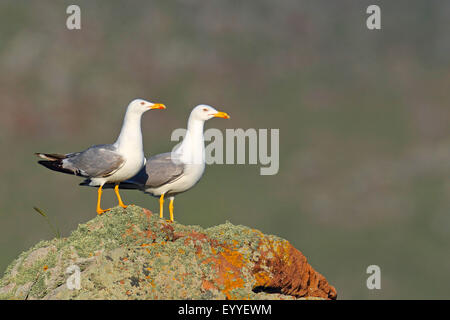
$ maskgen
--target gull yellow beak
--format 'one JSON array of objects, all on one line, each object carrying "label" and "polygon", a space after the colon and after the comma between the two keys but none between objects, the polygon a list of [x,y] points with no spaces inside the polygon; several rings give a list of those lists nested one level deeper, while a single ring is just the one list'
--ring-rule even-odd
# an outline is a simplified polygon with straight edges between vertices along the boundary
[{"label": "gull yellow beak", "polygon": [[158,103],[157,104],[153,104],[151,107],[150,105],[150,109],[166,109],[165,105],[164,104],[160,104]]},{"label": "gull yellow beak", "polygon": [[230,117],[227,113],[223,112],[218,112],[214,114],[214,117],[217,117],[226,119],[230,119]]}]

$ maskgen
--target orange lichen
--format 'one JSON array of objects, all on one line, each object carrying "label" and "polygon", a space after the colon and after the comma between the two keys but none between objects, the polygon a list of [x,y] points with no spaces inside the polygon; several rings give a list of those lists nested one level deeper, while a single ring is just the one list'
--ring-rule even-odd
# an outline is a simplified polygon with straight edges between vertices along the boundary
[{"label": "orange lichen", "polygon": [[271,277],[266,272],[262,271],[254,274],[254,275],[256,282],[254,287],[260,287],[258,286],[264,287],[268,286],[268,285],[271,281]]},{"label": "orange lichen", "polygon": [[[222,292],[226,295],[227,299],[239,299],[242,297],[237,297],[231,293],[234,289],[243,288],[245,284],[241,271],[245,261],[241,254],[237,251],[226,247],[222,247],[222,251],[220,252],[212,246],[211,250],[213,254],[210,258],[203,260],[203,263],[208,263],[212,262],[213,266],[216,270],[216,277],[213,282],[218,284]],[[202,286],[209,286],[208,282],[203,282]]]},{"label": "orange lichen", "polygon": [[216,287],[214,285],[211,281],[205,280],[203,280],[202,283],[202,289],[206,290],[210,290]]},{"label": "orange lichen", "polygon": [[238,268],[241,268],[243,265],[243,258],[241,254],[237,251],[231,250],[227,248],[224,248],[224,251],[220,253],[229,263]]},{"label": "orange lichen", "polygon": [[224,289],[223,287],[222,292],[226,295],[227,299],[239,299],[240,297],[235,296],[230,292],[234,289],[239,288],[243,288],[244,286],[244,280],[240,277],[235,274],[226,273],[222,275],[223,279],[223,283]]}]

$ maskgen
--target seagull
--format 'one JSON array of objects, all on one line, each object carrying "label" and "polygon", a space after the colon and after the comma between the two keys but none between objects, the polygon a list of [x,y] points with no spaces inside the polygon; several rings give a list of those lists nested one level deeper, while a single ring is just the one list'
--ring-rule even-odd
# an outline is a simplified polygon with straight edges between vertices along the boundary
[{"label": "seagull", "polygon": [[120,206],[126,208],[119,194],[119,183],[137,174],[144,165],[146,160],[144,156],[142,139],[141,124],[141,118],[144,112],[154,109],[165,109],[164,104],[154,103],[141,99],[135,99],[128,105],[120,133],[115,143],[111,144],[94,145],[84,151],[64,154],[35,153],[38,157],[44,159],[37,162],[51,170],[75,175],[87,178],[85,184],[98,187],[97,212],[98,216],[111,209],[102,210],[101,206],[102,188],[105,183],[111,183],[115,184],[115,192]]},{"label": "seagull", "polygon": [[137,175],[123,182],[120,187],[122,189],[137,189],[143,192],[159,198],[160,210],[160,218],[163,218],[163,212],[164,198],[169,196],[170,202],[169,206],[170,216],[170,222],[174,221],[173,209],[174,197],[178,194],[186,191],[190,189],[199,181],[203,174],[205,169],[205,151],[203,129],[205,121],[215,117],[229,119],[230,117],[227,113],[218,111],[211,106],[202,104],[195,107],[190,114],[188,121],[186,134],[181,144],[174,148],[172,152],[164,153],[153,156],[147,159],[146,164]]}]

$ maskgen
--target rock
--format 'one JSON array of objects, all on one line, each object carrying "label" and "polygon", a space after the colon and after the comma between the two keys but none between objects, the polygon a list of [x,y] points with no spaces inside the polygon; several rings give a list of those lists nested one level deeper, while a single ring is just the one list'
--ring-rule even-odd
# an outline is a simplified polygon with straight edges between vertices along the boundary
[{"label": "rock", "polygon": [[[116,208],[81,225],[67,238],[42,241],[28,251],[23,253],[9,266],[0,282],[0,298],[5,299],[300,299],[336,299],[336,291],[325,278],[311,267],[304,256],[287,241],[273,235],[264,235],[260,231],[227,223],[206,229],[196,226],[186,226],[160,219],[148,210],[135,206],[130,206],[126,209]],[[73,285],[77,275],[80,280],[80,288],[76,289]],[[72,274],[68,272],[70,266]]]},{"label": "rock", "polygon": [[26,268],[28,268],[33,265],[36,261],[44,259],[51,251],[56,251],[56,247],[54,246],[51,246],[47,247],[42,247],[35,250],[30,253],[25,259],[22,265]]}]

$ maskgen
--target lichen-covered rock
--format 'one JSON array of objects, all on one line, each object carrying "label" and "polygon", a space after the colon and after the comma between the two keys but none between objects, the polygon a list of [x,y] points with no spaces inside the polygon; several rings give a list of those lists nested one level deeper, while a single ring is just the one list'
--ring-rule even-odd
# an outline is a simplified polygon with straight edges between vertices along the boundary
[{"label": "lichen-covered rock", "polygon": [[[148,210],[135,206],[129,206],[126,210],[117,208],[80,226],[67,238],[42,241],[28,251],[23,253],[9,266],[0,282],[0,298],[5,299],[282,299],[313,298],[336,299],[336,290],[308,264],[306,258],[287,241],[275,236],[264,235],[259,231],[229,223],[206,229],[195,226],[186,226],[160,219]],[[80,288],[68,285],[67,278],[78,276],[69,274],[69,266],[73,270],[79,270]]]}]

